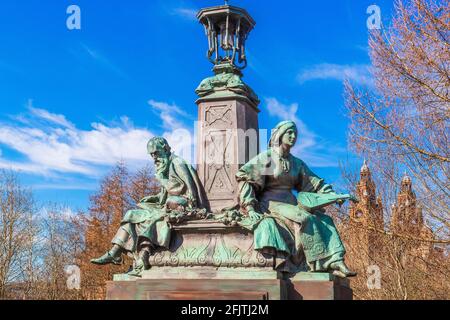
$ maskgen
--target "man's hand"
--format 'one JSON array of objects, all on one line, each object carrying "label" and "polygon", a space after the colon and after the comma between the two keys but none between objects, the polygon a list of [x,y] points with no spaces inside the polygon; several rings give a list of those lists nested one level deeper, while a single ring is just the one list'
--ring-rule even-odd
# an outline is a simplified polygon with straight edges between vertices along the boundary
[{"label": "man's hand", "polygon": [[145,197],[140,200],[141,203],[155,203],[159,201],[159,195],[150,195]]}]

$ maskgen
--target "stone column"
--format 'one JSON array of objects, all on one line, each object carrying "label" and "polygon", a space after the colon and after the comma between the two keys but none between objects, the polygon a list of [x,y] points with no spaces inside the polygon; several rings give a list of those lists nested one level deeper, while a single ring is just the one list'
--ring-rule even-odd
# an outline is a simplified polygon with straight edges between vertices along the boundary
[{"label": "stone column", "polygon": [[224,208],[237,204],[238,195],[237,184],[235,176],[239,167],[258,154],[259,150],[258,121],[258,108],[259,100],[253,92],[241,79],[242,75],[238,69],[228,64],[216,66],[214,70],[217,75],[203,80],[196,92],[200,97],[196,102],[198,106],[198,114],[197,169],[199,177],[204,186],[210,206],[211,212],[217,212]]}]

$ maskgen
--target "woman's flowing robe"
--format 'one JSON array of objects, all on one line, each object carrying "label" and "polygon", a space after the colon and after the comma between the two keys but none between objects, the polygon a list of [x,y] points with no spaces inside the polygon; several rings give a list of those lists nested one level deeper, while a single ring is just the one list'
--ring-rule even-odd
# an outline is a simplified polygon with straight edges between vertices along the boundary
[{"label": "woman's flowing robe", "polygon": [[281,157],[275,150],[270,149],[255,157],[242,167],[237,174],[240,191],[239,197],[241,207],[244,211],[251,206],[265,215],[258,222],[247,218],[242,220],[241,225],[254,232],[254,244],[256,249],[276,257],[277,265],[283,265],[285,271],[296,271],[292,269],[298,268],[303,260],[303,253],[312,271],[325,271],[332,262],[343,260],[345,250],[336,228],[332,219],[322,211],[316,211],[312,214],[299,207],[293,191],[302,192],[327,193],[334,193],[333,189],[309,169],[303,161],[291,155],[285,158]]}]

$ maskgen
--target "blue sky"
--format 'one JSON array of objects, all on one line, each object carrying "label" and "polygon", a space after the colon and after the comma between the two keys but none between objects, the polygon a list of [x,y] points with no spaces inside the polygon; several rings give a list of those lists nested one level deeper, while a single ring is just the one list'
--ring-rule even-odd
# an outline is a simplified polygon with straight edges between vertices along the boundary
[{"label": "blue sky", "polygon": [[[87,208],[89,196],[96,190],[99,180],[118,160],[123,159],[134,169],[151,162],[145,153],[146,140],[153,135],[170,136],[171,129],[182,128],[192,132],[197,113],[195,89],[202,79],[211,75],[212,64],[204,57],[207,44],[203,28],[194,18],[199,8],[224,3],[220,1],[138,0],[131,1],[71,0],[2,0],[0,6],[0,168],[11,168],[18,171],[24,184],[32,186],[39,202],[51,201],[61,202],[75,209]],[[244,79],[261,98],[260,128],[269,129],[285,118],[295,119],[301,128],[300,143],[295,152],[326,180],[339,185],[339,161],[351,160],[358,162],[347,150],[347,120],[344,109],[342,80],[346,76],[360,85],[371,85],[367,44],[369,31],[366,26],[368,5],[379,5],[383,23],[389,23],[393,7],[392,1],[343,0],[339,1],[297,1],[236,0],[229,3],[246,8],[257,23],[247,42],[249,66],[244,71]],[[67,7],[74,4],[81,8],[81,30],[67,30]]]}]

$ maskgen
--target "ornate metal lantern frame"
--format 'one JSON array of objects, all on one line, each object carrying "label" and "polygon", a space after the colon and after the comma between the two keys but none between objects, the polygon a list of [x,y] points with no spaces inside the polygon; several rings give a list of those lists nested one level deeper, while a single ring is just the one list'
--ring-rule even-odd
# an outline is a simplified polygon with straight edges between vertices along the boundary
[{"label": "ornate metal lantern frame", "polygon": [[201,10],[197,15],[199,21],[204,27],[208,42],[207,59],[215,65],[229,63],[240,69],[244,69],[247,65],[247,61],[245,49],[246,40],[250,32],[255,27],[255,22],[245,9],[224,4],[225,5],[206,8]]}]

